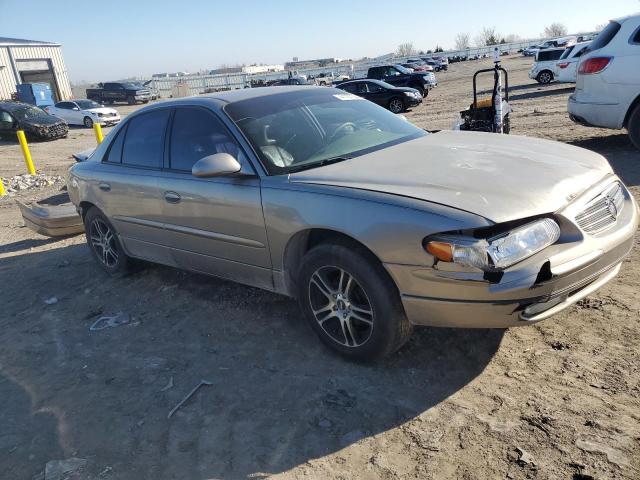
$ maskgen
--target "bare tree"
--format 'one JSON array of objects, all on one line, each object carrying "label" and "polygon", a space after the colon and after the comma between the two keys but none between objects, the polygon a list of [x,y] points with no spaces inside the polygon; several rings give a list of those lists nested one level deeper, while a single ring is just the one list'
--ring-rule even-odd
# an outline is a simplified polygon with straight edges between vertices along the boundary
[{"label": "bare tree", "polygon": [[544,28],[543,37],[559,37],[567,35],[567,28],[563,23],[555,22]]},{"label": "bare tree", "polygon": [[596,26],[594,31],[599,32],[600,32],[609,24],[607,23],[601,23]]},{"label": "bare tree", "polygon": [[416,50],[412,42],[405,42],[407,43],[400,44],[397,49],[396,51],[396,55],[402,57],[411,56],[416,54]]},{"label": "bare tree", "polygon": [[457,34],[455,38],[455,46],[456,50],[464,50],[470,47],[470,34],[465,32],[464,32]]},{"label": "bare tree", "polygon": [[479,34],[475,38],[475,43],[478,47],[494,45],[499,43],[499,35],[497,32],[495,27],[483,27]]},{"label": "bare tree", "polygon": [[510,43],[517,42],[521,40],[521,38],[519,35],[515,34],[508,34],[503,37],[503,39],[505,42],[506,43]]}]

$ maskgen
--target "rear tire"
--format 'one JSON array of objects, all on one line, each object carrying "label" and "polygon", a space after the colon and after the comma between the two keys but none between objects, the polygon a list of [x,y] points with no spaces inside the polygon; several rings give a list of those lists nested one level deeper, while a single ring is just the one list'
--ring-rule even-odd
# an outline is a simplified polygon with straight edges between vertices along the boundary
[{"label": "rear tire", "polygon": [[413,329],[405,314],[396,286],[382,266],[370,253],[357,245],[335,244],[321,244],[308,252],[304,257],[298,280],[298,301],[307,321],[323,343],[346,358],[358,361],[372,361],[394,353],[409,339]]},{"label": "rear tire", "polygon": [[627,127],[629,138],[636,148],[640,150],[640,104],[638,104],[631,113],[627,122]]},{"label": "rear tire", "polygon": [[552,80],[553,82],[553,73],[547,70],[544,70],[537,75],[536,80],[541,84],[549,84]]},{"label": "rear tire", "polygon": [[94,258],[103,269],[112,276],[124,276],[130,269],[131,261],[122,248],[121,244],[116,231],[104,214],[96,207],[91,207],[86,214],[84,221],[86,239],[90,250]]},{"label": "rear tire", "polygon": [[405,110],[405,107],[403,101],[398,97],[394,97],[390,100],[388,108],[391,112],[395,114],[399,114]]},{"label": "rear tire", "polygon": [[134,97],[133,96],[129,96],[128,98],[127,96],[127,103],[130,105],[135,105],[136,102]]}]

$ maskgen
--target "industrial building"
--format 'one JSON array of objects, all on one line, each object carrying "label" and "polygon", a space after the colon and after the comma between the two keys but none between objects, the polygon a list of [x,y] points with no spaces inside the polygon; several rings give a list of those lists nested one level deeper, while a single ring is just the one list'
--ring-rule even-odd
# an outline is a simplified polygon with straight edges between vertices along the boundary
[{"label": "industrial building", "polygon": [[50,85],[54,101],[69,99],[72,95],[70,83],[62,54],[61,45],[56,43],[0,37],[0,100],[11,99],[16,92],[16,85],[23,83],[46,83]]}]

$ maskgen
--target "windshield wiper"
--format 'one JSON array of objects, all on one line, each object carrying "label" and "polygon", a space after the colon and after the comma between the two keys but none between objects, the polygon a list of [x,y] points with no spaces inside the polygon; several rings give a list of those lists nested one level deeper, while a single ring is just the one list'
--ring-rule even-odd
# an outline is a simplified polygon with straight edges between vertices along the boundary
[{"label": "windshield wiper", "polygon": [[337,157],[332,157],[316,162],[306,164],[302,164],[295,166],[288,170],[288,173],[293,173],[305,170],[319,167],[343,161],[352,159],[354,157],[344,156],[335,156]]}]

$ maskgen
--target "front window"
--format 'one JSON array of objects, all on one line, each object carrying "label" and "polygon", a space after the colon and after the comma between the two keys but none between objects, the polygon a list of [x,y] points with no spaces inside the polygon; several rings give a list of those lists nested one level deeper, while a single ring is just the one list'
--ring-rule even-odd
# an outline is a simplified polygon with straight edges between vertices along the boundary
[{"label": "front window", "polygon": [[77,100],[76,103],[80,109],[84,110],[89,109],[97,108],[101,108],[103,106],[98,103],[94,101],[90,100]]},{"label": "front window", "polygon": [[341,161],[426,135],[424,131],[381,107],[347,92],[327,89],[297,91],[248,99],[227,105],[224,110],[246,136],[268,172],[273,175],[282,174],[321,166],[325,164]]}]

